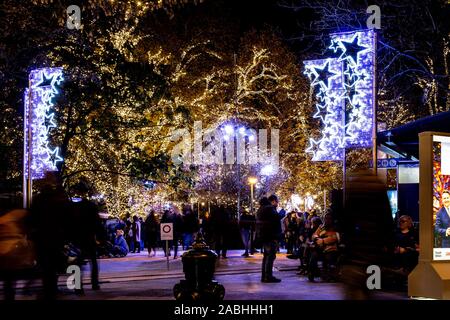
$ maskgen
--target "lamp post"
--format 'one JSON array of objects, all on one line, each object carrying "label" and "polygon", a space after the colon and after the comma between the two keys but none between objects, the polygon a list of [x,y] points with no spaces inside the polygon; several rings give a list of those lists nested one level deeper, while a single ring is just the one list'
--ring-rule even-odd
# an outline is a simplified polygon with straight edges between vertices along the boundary
[{"label": "lamp post", "polygon": [[248,181],[250,185],[250,211],[253,216],[253,210],[254,192],[254,186],[258,181],[259,180],[255,177],[250,177],[249,176]]}]

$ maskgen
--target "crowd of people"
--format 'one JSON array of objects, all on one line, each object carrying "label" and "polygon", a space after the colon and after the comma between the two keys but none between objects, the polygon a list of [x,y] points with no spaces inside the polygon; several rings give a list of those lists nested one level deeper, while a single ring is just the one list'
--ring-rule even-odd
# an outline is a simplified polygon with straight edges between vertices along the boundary
[{"label": "crowd of people", "polygon": [[[146,248],[150,258],[156,255],[159,246],[165,255],[177,259],[179,246],[184,250],[190,248],[199,230],[208,244],[217,254],[219,259],[227,259],[227,249],[244,248],[243,257],[247,258],[261,250],[263,257],[261,271],[261,282],[281,282],[273,274],[273,265],[280,248],[285,248],[288,258],[299,259],[299,275],[308,277],[309,281],[315,281],[319,277],[326,281],[335,281],[339,279],[339,266],[346,257],[348,245],[355,246],[355,242],[346,240],[347,233],[341,229],[331,210],[320,214],[314,210],[303,212],[294,211],[286,213],[281,207],[277,195],[261,198],[256,213],[243,212],[236,221],[232,209],[223,205],[215,206],[201,218],[192,209],[191,205],[183,205],[180,212],[175,206],[167,208],[161,213],[151,211],[145,218],[128,215],[109,224],[100,218],[97,206],[87,198],[88,190],[81,185],[74,189],[78,198],[69,200],[57,182],[49,180],[41,186],[41,191],[34,200],[29,214],[24,213],[24,233],[33,243],[44,285],[45,296],[51,298],[56,296],[58,275],[71,258],[72,263],[82,266],[88,260],[91,265],[91,281],[93,291],[100,288],[98,278],[99,269],[97,259],[101,257],[124,257],[130,253],[139,253]],[[392,232],[391,241],[382,241],[386,244],[382,249],[389,258],[388,266],[399,275],[406,276],[417,265],[419,246],[417,233],[409,216],[403,215],[398,218],[398,228]],[[160,238],[160,223],[173,223],[173,240],[169,241],[167,248]],[[234,225],[238,227],[242,241],[236,241],[236,233],[231,232]],[[4,265],[14,268],[13,260],[5,260]],[[13,278],[5,280],[6,285],[11,287]],[[358,227],[344,230],[359,230]],[[78,291],[83,292],[82,286]]]}]

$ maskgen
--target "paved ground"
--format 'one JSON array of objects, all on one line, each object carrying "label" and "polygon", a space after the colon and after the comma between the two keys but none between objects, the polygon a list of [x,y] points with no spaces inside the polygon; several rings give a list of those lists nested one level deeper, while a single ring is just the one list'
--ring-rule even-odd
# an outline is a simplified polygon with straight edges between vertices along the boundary
[{"label": "paved ground", "polygon": [[[343,285],[339,283],[311,283],[303,276],[296,275],[297,260],[287,259],[284,253],[278,254],[275,264],[275,275],[282,279],[281,283],[268,284],[260,282],[260,270],[262,255],[256,254],[248,259],[241,256],[242,251],[234,250],[229,252],[227,259],[218,260],[216,266],[216,280],[223,284],[226,290],[225,300],[340,300],[345,299],[345,293]],[[169,270],[167,270],[167,263],[161,252],[155,257],[148,257],[146,252],[139,254],[131,254],[125,258],[107,259],[100,259],[100,271],[101,291],[92,291],[88,285],[90,281],[88,267],[86,267],[84,281],[86,285],[85,295],[79,296],[75,295],[65,287],[66,277],[60,277],[60,285],[61,293],[59,298],[63,300],[72,300],[79,299],[83,300],[148,299],[157,299],[170,300],[174,299],[172,287],[183,278],[181,258],[169,260]],[[30,285],[28,295],[23,289],[25,282],[18,283],[18,294],[17,299],[22,300],[36,299],[41,284],[37,281]],[[396,292],[377,292],[376,299],[407,299],[406,293]]]}]

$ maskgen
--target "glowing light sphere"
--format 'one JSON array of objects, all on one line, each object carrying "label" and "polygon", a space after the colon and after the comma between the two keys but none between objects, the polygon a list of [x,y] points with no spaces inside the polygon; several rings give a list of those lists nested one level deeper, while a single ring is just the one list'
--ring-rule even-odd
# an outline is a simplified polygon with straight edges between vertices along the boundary
[{"label": "glowing light sphere", "polygon": [[234,130],[233,126],[229,125],[226,125],[224,128],[224,129],[226,133],[226,134],[230,135],[233,135],[234,131]]},{"label": "glowing light sphere", "polygon": [[[57,127],[54,118],[54,114],[51,109],[54,105],[53,99],[58,93],[57,87],[63,80],[62,68],[42,68],[33,70],[29,73],[29,79],[30,87],[25,90],[24,102],[25,106],[24,136],[25,152],[24,158],[26,168],[28,165],[28,159],[31,152],[31,173],[32,179],[36,179],[43,178],[47,171],[57,171],[57,163],[63,160],[59,154],[59,147],[50,147],[48,135],[51,129]],[[31,126],[31,141],[29,141],[28,130]],[[26,169],[24,173],[27,178],[28,174]]]},{"label": "glowing light sphere", "polygon": [[275,173],[275,169],[273,165],[269,164],[265,165],[261,168],[261,174],[264,175],[268,176],[273,174]]}]

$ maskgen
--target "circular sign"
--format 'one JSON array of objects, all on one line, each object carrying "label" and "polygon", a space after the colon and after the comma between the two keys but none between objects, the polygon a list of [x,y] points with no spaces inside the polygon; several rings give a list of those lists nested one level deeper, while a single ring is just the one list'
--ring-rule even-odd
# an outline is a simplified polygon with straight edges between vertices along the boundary
[{"label": "circular sign", "polygon": [[162,229],[163,232],[166,233],[170,233],[172,228],[171,227],[170,225],[164,225]]}]

